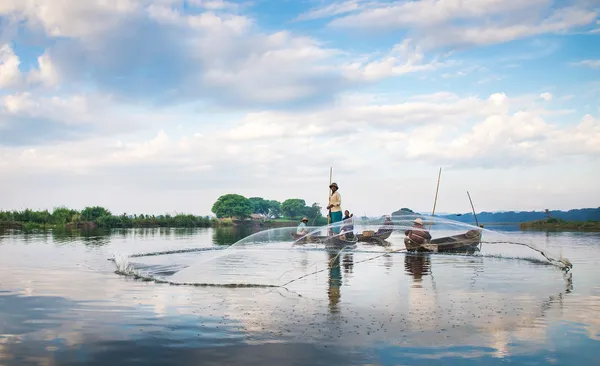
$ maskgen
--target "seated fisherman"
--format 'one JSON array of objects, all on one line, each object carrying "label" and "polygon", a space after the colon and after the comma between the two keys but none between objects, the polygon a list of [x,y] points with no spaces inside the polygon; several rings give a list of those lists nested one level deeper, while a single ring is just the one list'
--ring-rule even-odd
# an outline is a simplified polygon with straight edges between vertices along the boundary
[{"label": "seated fisherman", "polygon": [[423,220],[420,218],[418,218],[413,221],[414,222],[413,229],[406,230],[404,234],[408,237],[404,239],[408,239],[413,242],[417,244],[423,244],[428,241],[432,238],[429,232],[425,228],[423,224]]},{"label": "seated fisherman", "polygon": [[342,221],[344,225],[341,230],[346,236],[348,238],[352,238],[354,234],[353,233],[354,228],[353,221],[353,214],[350,214],[348,210],[345,210],[344,216]]},{"label": "seated fisherman", "polygon": [[376,234],[382,234],[393,231],[393,226],[394,224],[389,215],[387,215],[384,222],[382,227],[381,227],[377,230]]},{"label": "seated fisherman", "polygon": [[306,223],[308,222],[308,218],[307,217],[303,217],[300,224],[298,225],[296,233],[298,235],[305,235],[309,233],[307,229]]}]

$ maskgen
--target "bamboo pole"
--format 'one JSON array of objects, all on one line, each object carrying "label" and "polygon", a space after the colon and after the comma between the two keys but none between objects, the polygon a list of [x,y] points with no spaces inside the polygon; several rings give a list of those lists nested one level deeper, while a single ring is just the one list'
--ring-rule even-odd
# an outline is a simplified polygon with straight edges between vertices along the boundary
[{"label": "bamboo pole", "polygon": [[477,226],[479,227],[479,225],[476,214],[471,198],[469,193],[467,190],[467,193],[472,209],[475,221]]},{"label": "bamboo pole", "polygon": [[[330,200],[331,196],[331,189],[330,187],[332,183],[332,167],[330,167],[330,175],[328,193],[328,201],[327,205],[329,205]],[[328,227],[331,223],[331,209],[329,209],[328,212]]]},{"label": "bamboo pole", "polygon": [[[439,189],[439,187],[441,176],[442,169],[440,166],[438,177],[436,191],[435,195],[433,208],[431,217],[432,216],[433,217],[435,212],[437,201]],[[430,225],[429,228],[430,230],[432,225]]]}]

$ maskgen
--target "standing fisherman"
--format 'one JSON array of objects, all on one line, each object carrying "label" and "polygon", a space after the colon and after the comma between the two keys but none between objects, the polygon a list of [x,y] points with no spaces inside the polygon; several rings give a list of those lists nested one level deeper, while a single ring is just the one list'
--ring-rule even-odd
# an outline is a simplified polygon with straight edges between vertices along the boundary
[{"label": "standing fisherman", "polygon": [[332,193],[329,198],[329,204],[327,208],[330,212],[331,224],[336,223],[332,228],[334,233],[339,234],[340,232],[340,225],[337,223],[342,221],[341,197],[338,191],[339,187],[338,187],[337,183],[333,183],[328,187],[331,189]]}]

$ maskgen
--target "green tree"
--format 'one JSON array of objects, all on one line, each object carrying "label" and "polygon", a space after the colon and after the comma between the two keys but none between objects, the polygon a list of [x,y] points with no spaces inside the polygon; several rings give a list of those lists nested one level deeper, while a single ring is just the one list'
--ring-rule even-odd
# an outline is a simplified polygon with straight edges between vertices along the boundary
[{"label": "green tree", "polygon": [[62,225],[67,223],[70,222],[74,215],[77,214],[77,211],[64,207],[58,207],[53,210],[52,215],[52,223],[59,225]]},{"label": "green tree", "polygon": [[241,219],[249,217],[252,213],[252,205],[250,201],[245,197],[237,194],[227,194],[219,197],[213,206],[211,211],[219,218],[223,218],[236,216]]},{"label": "green tree", "polygon": [[306,205],[305,201],[301,199],[286,199],[281,205],[281,211],[287,216],[291,219],[303,213]]},{"label": "green tree", "polygon": [[278,218],[280,217],[282,213],[281,208],[281,203],[278,201],[274,200],[270,200],[268,201],[269,205],[269,209],[268,216],[272,218]]},{"label": "green tree", "polygon": [[261,197],[252,197],[248,199],[250,202],[252,206],[252,213],[261,214],[267,216],[269,215],[270,208],[270,204],[269,201]]},{"label": "green tree", "polygon": [[321,208],[319,204],[317,203],[313,203],[312,206],[308,206],[304,207],[304,215],[311,220],[322,216],[321,212]]},{"label": "green tree", "polygon": [[81,213],[81,220],[95,222],[101,217],[104,216],[112,216],[111,212],[103,207],[99,206],[95,206],[93,207],[86,207]]}]

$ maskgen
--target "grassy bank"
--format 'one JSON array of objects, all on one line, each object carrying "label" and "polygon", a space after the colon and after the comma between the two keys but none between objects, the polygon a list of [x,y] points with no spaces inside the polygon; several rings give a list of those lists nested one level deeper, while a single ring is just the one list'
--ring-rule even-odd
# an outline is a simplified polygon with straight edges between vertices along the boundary
[{"label": "grassy bank", "polygon": [[[103,228],[107,229],[128,228],[150,228],[161,227],[184,228],[205,228],[212,227],[245,226],[249,225],[270,228],[294,226],[299,224],[301,217],[290,219],[244,220],[233,220],[229,218],[218,219],[207,216],[198,216],[190,214],[163,215],[129,214],[114,215],[105,208],[98,206],[94,207],[87,207],[80,211],[63,207],[57,208],[51,212],[47,210],[41,211],[28,210],[18,211],[0,211],[0,228],[7,229],[32,230],[39,229],[88,229]],[[327,219],[319,216],[314,222],[310,220],[309,224],[318,226],[327,224]]]},{"label": "grassy bank", "polygon": [[198,216],[190,214],[180,214],[172,215],[168,214],[155,216],[155,215],[138,214],[130,215],[126,214],[114,215],[103,207],[88,207],[81,211],[62,207],[49,212],[48,210],[40,211],[27,210],[21,211],[0,211],[0,228],[17,229],[48,229],[55,228],[78,229],[111,228],[140,228],[163,227],[189,228],[198,227],[230,226],[234,223],[230,220],[219,220],[204,216]]},{"label": "grassy bank", "polygon": [[560,231],[573,231],[596,232],[600,232],[600,221],[584,221],[580,222],[574,221],[566,221],[559,219],[548,219],[546,220],[539,220],[528,222],[521,223],[520,226],[521,230],[537,230]]}]

